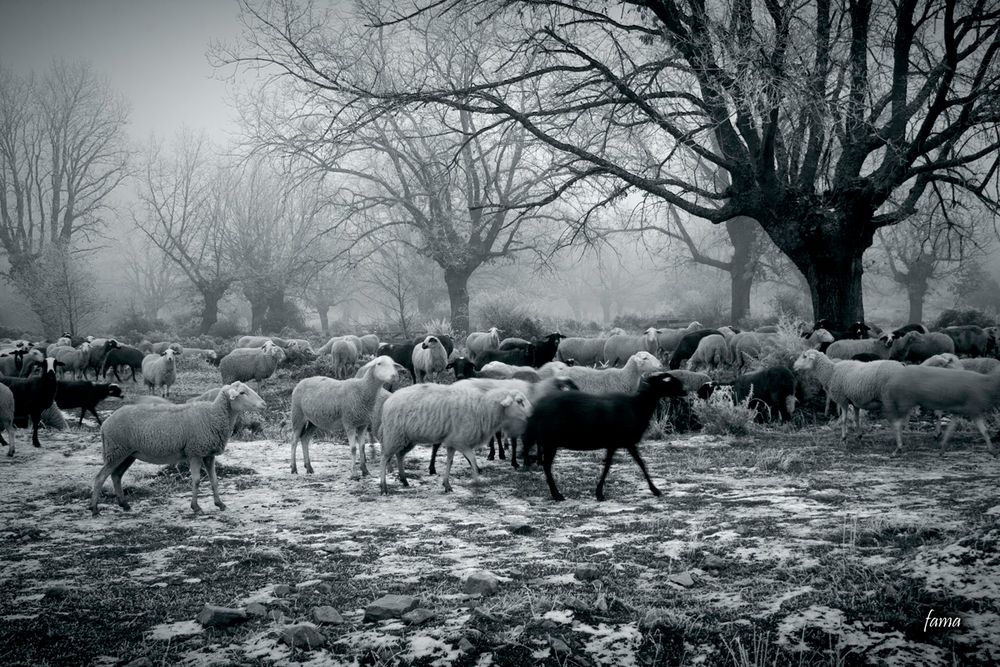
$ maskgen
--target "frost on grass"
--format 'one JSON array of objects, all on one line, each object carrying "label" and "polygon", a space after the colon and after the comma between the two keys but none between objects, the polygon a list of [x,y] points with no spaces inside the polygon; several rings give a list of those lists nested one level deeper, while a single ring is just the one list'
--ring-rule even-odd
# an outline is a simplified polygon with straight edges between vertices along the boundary
[{"label": "frost on grass", "polygon": [[912,567],[912,576],[923,578],[926,588],[931,591],[944,593],[974,600],[1000,600],[1000,530],[993,529],[984,535],[964,538],[950,545],[921,547]]}]

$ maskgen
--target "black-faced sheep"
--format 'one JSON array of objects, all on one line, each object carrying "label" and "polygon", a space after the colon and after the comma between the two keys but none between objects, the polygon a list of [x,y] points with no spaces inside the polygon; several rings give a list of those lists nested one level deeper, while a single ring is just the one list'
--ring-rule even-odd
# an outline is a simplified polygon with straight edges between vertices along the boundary
[{"label": "black-faced sheep", "polygon": [[28,378],[20,378],[0,377],[0,382],[8,387],[12,392],[15,403],[15,413],[14,417],[16,425],[26,424],[29,417],[32,425],[32,446],[40,447],[38,432],[43,413],[52,406],[57,386],[56,370],[61,367],[61,363],[51,357],[46,357],[45,362],[45,367],[41,375]]},{"label": "black-faced sheep", "polygon": [[55,400],[58,407],[65,410],[80,408],[80,415],[78,425],[82,427],[82,421],[87,411],[91,412],[100,426],[101,420],[96,410],[97,406],[105,399],[110,397],[123,398],[122,389],[116,384],[100,384],[88,381],[66,381],[60,380],[57,384]]},{"label": "black-faced sheep", "polygon": [[112,370],[115,378],[118,382],[122,381],[118,373],[119,368],[123,366],[131,369],[131,380],[136,383],[136,371],[142,369],[142,364],[145,354],[138,348],[126,345],[121,345],[113,349],[108,350],[101,364],[101,373],[103,378],[106,378],[108,370]]}]

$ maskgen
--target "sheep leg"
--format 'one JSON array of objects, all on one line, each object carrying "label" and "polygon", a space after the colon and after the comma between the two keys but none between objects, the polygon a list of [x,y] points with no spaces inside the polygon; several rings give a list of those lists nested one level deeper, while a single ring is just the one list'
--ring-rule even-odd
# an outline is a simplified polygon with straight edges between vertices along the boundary
[{"label": "sheep leg", "polygon": [[[99,426],[101,426],[102,422],[96,410],[96,407],[94,407],[90,409],[91,412],[94,416]],[[82,419],[81,422],[82,424]]]},{"label": "sheep leg", "polygon": [[562,501],[566,499],[558,490],[551,470],[557,449],[553,446],[549,445],[545,445],[542,452],[543,462],[543,468],[552,499],[556,501]]},{"label": "sheep leg", "polygon": [[506,457],[502,433],[497,432],[497,439],[499,454],[499,460],[506,460]]},{"label": "sheep leg", "polygon": [[[311,459],[309,449],[313,432],[311,425],[307,425],[303,427],[300,439],[303,455],[304,464],[307,474],[313,474],[313,468],[311,464]],[[295,462],[294,453],[293,455],[293,472],[296,472],[294,468]]]},{"label": "sheep leg", "polygon": [[41,413],[37,413],[32,415],[32,446],[40,449],[40,442],[38,436],[38,432],[41,420]]},{"label": "sheep leg", "polygon": [[87,410],[87,408],[81,408],[81,411],[78,424],[78,427],[82,427],[82,422],[85,414]]},{"label": "sheep leg", "polygon": [[941,424],[943,417],[943,411],[934,411],[935,421],[935,431],[934,435],[935,439],[939,439],[942,433]]},{"label": "sheep leg", "polygon": [[627,448],[627,450],[638,465],[640,469],[643,473],[650,489],[651,493],[655,496],[659,496],[662,494],[654,484],[649,474],[646,466],[636,446],[634,445]]},{"label": "sheep leg", "polygon": [[454,456],[454,448],[449,446],[447,449],[446,464],[443,481],[443,485],[445,493],[452,492],[452,488],[450,484],[450,472]]},{"label": "sheep leg", "polygon": [[128,511],[132,508],[125,499],[121,484],[123,475],[134,462],[136,460],[134,456],[130,456],[115,467],[111,474],[113,484],[115,493],[118,503],[123,510]]},{"label": "sheep leg", "polygon": [[496,435],[491,437],[489,444],[489,451],[487,456],[487,460],[491,461],[495,459],[495,455],[494,440],[496,439]]},{"label": "sheep leg", "polygon": [[983,418],[979,417],[974,422],[982,435],[988,447],[988,451],[996,457],[997,456],[997,452],[989,436],[985,422]]},{"label": "sheep leg", "polygon": [[428,473],[431,475],[436,475],[436,459],[442,443],[434,443],[432,446],[432,451],[431,460],[428,469]]},{"label": "sheep leg", "polygon": [[218,489],[218,484],[215,464],[216,460],[216,456],[206,457],[206,465],[208,472],[209,479],[213,495],[214,504],[221,510],[225,510],[226,506],[222,501]]},{"label": "sheep leg", "polygon": [[475,458],[475,453],[474,449],[463,450],[461,452],[471,466],[473,475],[472,484],[479,484],[479,475],[480,471]]},{"label": "sheep leg", "polygon": [[4,439],[2,431],[0,434],[0,445],[8,447],[7,454],[8,457],[12,457],[15,451],[14,436],[14,432],[13,428],[7,429],[7,436],[10,440],[8,441]]},{"label": "sheep leg", "polygon": [[894,419],[893,424],[897,446],[891,454],[894,457],[902,453],[903,448],[902,437],[902,427],[905,417],[902,418]]},{"label": "sheep leg", "polygon": [[859,442],[862,440],[863,436],[861,421],[861,414],[862,410],[856,406],[854,409],[856,435]]},{"label": "sheep leg", "polygon": [[94,486],[92,492],[90,508],[94,517],[99,514],[98,503],[102,487],[106,479],[119,464],[105,463],[95,477]]},{"label": "sheep leg", "polygon": [[367,458],[363,438],[363,429],[355,429],[354,432],[355,436],[354,438],[360,453],[360,464],[362,476],[371,476],[367,466]]},{"label": "sheep leg", "polygon": [[191,479],[192,498],[191,503],[191,508],[195,514],[201,514],[202,511],[198,503],[198,488],[200,481],[200,477],[202,462],[200,457],[193,456],[189,458],[189,467]]},{"label": "sheep leg", "polygon": [[596,489],[595,494],[598,501],[602,501],[605,500],[603,489],[607,475],[610,469],[616,449],[612,447],[609,447],[606,452],[602,473],[599,479]]},{"label": "sheep leg", "polygon": [[388,488],[386,479],[387,465],[388,459],[387,452],[384,447],[381,454],[380,483],[380,495],[388,495]]},{"label": "sheep leg", "polygon": [[956,419],[952,419],[947,426],[941,439],[939,451],[939,456],[944,454],[947,443],[951,437],[958,423]]},{"label": "sheep leg", "polygon": [[398,470],[398,477],[402,486],[407,487],[409,486],[409,484],[405,474],[404,467],[404,452],[405,451],[401,450],[396,453],[396,457]]}]

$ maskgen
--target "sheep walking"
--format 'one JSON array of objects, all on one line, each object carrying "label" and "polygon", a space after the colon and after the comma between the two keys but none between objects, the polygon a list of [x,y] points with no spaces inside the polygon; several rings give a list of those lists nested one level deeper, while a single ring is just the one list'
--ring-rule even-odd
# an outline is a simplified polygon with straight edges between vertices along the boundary
[{"label": "sheep walking", "polygon": [[[573,380],[583,392],[598,393],[621,392],[631,393],[636,391],[643,374],[661,370],[662,366],[655,356],[645,351],[641,351],[634,354],[621,369],[611,368],[602,370],[577,366],[568,366],[552,369],[555,375]],[[547,377],[547,373],[540,373],[543,377]]]},{"label": "sheep walking", "polygon": [[63,365],[52,357],[46,357],[44,370],[40,376],[21,378],[0,377],[0,384],[6,385],[14,395],[15,409],[15,420],[20,421],[30,419],[32,426],[32,445],[40,448],[40,442],[38,438],[38,429],[43,420],[43,416],[52,405],[56,393],[57,385],[56,371]]},{"label": "sheep walking", "polygon": [[493,327],[487,332],[473,332],[468,335],[466,340],[467,356],[472,362],[477,363],[479,355],[488,350],[499,350],[500,340],[499,335],[500,331],[497,327]]},{"label": "sheep walking", "polygon": [[190,468],[192,497],[191,508],[196,515],[202,511],[198,503],[198,489],[202,464],[206,467],[212,490],[214,503],[221,511],[226,508],[219,495],[215,466],[215,458],[223,453],[239,413],[248,410],[262,410],[266,404],[251,388],[239,381],[223,387],[213,402],[197,402],[181,404],[138,404],[124,406],[113,413],[101,427],[103,466],[95,478],[90,507],[94,516],[99,515],[98,502],[104,481],[111,476],[118,504],[126,511],[131,509],[123,494],[121,482],[123,475],[136,460],[161,465],[175,465],[186,460]]},{"label": "sheep walking", "polygon": [[395,391],[385,402],[382,412],[381,494],[388,494],[386,475],[389,460],[395,455],[401,486],[409,486],[404,471],[404,455],[416,445],[440,443],[448,449],[443,485],[446,493],[451,491],[450,472],[455,450],[463,454],[472,467],[474,482],[478,481],[478,467],[475,460],[475,448],[486,441],[505,424],[527,419],[532,406],[523,393],[502,388],[484,391],[471,387],[459,387],[430,384],[418,384]]},{"label": "sheep walking", "polygon": [[412,363],[415,373],[415,382],[420,383],[427,381],[428,377],[437,375],[445,370],[448,363],[448,355],[440,340],[436,336],[430,335],[425,338],[420,345],[414,346],[412,354]]},{"label": "sheep walking", "polygon": [[[997,457],[998,453],[989,436],[984,419],[1000,402],[1000,373],[981,374],[970,371],[922,366],[908,366],[902,368],[883,388],[881,399],[886,418],[892,425],[895,432],[896,446],[893,455],[902,453],[902,427],[915,407],[961,416],[972,420],[983,437],[991,454]],[[939,444],[942,454],[957,425],[957,421],[952,420],[947,427]]]},{"label": "sheep walking", "polygon": [[380,356],[365,365],[360,371],[361,377],[344,380],[337,380],[320,376],[302,379],[292,391],[291,406],[292,437],[291,448],[291,474],[297,474],[296,449],[301,442],[305,469],[308,474],[314,473],[308,448],[316,430],[333,431],[343,427],[349,441],[352,459],[352,468],[359,464],[361,476],[369,475],[362,437],[364,431],[372,422],[372,415],[376,399],[384,384],[396,382],[400,368],[388,356]]},{"label": "sheep walking", "polygon": [[52,348],[50,355],[63,365],[61,376],[68,372],[73,373],[74,378],[79,379],[81,375],[85,377],[90,362],[91,346],[89,342],[84,342],[78,348],[74,348],[66,346],[57,346]]},{"label": "sheep walking", "polygon": [[101,376],[106,379],[108,370],[111,369],[117,382],[122,382],[118,372],[119,368],[123,366],[131,369],[131,380],[136,383],[136,370],[142,371],[142,363],[145,356],[143,352],[137,348],[127,345],[121,345],[113,349],[109,349],[106,353],[101,364]]},{"label": "sheep walking", "polygon": [[660,352],[665,353],[671,353],[676,349],[684,335],[704,328],[700,322],[692,321],[686,328],[680,329],[665,328],[656,330],[657,344]]},{"label": "sheep walking", "polygon": [[97,423],[101,426],[101,419],[96,410],[101,401],[110,397],[123,398],[122,389],[116,384],[101,384],[88,381],[66,381],[60,380],[57,384],[55,400],[58,407],[65,410],[80,408],[80,414],[78,426],[82,426],[83,419],[87,411],[92,413]]},{"label": "sheep walking", "polygon": [[175,351],[171,348],[167,348],[161,353],[155,353],[144,356],[142,363],[142,371],[144,383],[151,394],[159,387],[164,387],[163,396],[169,396],[170,387],[176,382],[176,366]]},{"label": "sheep walking", "polygon": [[259,388],[263,388],[265,380],[271,377],[279,366],[285,359],[285,352],[271,341],[260,348],[236,348],[220,360],[219,368],[224,383],[228,384],[237,381],[244,382],[255,380],[258,384]]}]

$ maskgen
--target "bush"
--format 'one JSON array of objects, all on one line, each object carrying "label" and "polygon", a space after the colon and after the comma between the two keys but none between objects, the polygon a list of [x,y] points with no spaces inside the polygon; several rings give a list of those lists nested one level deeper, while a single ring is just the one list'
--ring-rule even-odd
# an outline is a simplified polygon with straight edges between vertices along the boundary
[{"label": "bush", "polygon": [[455,335],[449,318],[441,317],[442,318],[430,319],[422,324],[423,330],[430,334],[435,334],[446,335],[454,338]]},{"label": "bush", "polygon": [[751,363],[752,369],[766,368],[781,366],[791,369],[796,359],[808,346],[807,340],[801,337],[801,332],[810,328],[804,321],[786,313],[782,313],[779,317],[777,325],[778,332],[773,344],[763,349],[761,355]]},{"label": "bush", "polygon": [[996,324],[994,318],[979,310],[972,308],[965,309],[949,309],[942,312],[931,327],[937,329],[950,326],[973,325],[984,327],[990,327]]},{"label": "bush", "polygon": [[147,318],[134,309],[131,309],[114,324],[112,330],[125,341],[132,344],[140,342],[144,338],[149,337],[151,332],[162,332],[169,329],[169,325],[164,320]]},{"label": "bush", "polygon": [[230,319],[219,319],[210,327],[208,333],[210,336],[218,338],[231,339],[238,337],[244,333],[242,328],[236,320]]},{"label": "bush", "polygon": [[749,396],[742,401],[735,401],[732,388],[724,386],[717,388],[708,400],[695,399],[692,408],[695,415],[701,424],[705,432],[710,434],[744,436],[750,433],[751,427],[757,417],[757,410],[750,406],[751,399]]},{"label": "bush", "polygon": [[480,307],[479,318],[482,331],[494,326],[502,331],[501,338],[517,337],[529,340],[540,338],[548,333],[536,317],[531,309],[525,306],[504,298],[498,298],[486,302]]}]

